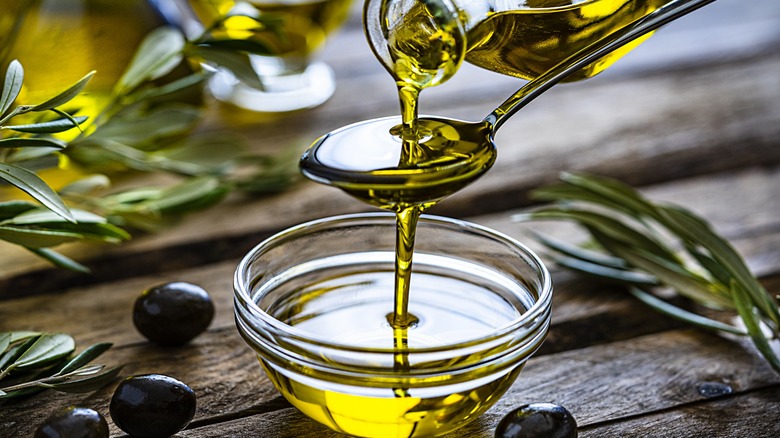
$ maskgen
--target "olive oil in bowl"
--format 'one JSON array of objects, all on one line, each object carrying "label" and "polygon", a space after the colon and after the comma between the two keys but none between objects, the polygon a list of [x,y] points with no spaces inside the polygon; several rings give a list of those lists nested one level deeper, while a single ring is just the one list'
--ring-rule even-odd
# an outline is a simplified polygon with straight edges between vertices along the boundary
[{"label": "olive oil in bowl", "polygon": [[239,331],[258,356],[269,378],[283,395],[303,413],[337,431],[361,437],[406,437],[439,436],[469,423],[494,404],[513,382],[527,359],[541,344],[549,325],[552,290],[549,275],[539,259],[519,243],[494,231],[458,220],[423,216],[420,221],[408,310],[415,320],[401,329],[391,324],[395,275],[394,214],[378,213],[335,217],[303,224],[274,236],[257,246],[240,262],[235,278],[236,319]]}]

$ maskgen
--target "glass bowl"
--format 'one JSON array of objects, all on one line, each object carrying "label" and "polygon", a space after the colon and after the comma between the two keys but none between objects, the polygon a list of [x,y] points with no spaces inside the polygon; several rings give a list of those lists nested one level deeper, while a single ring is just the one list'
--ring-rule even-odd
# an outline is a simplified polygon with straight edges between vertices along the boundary
[{"label": "glass bowl", "polygon": [[339,432],[361,437],[409,437],[442,435],[469,423],[493,405],[514,381],[527,359],[538,349],[547,334],[551,311],[552,285],[548,271],[538,257],[516,240],[484,227],[459,220],[423,215],[418,225],[408,310],[418,321],[407,328],[393,328],[388,321],[393,309],[395,222],[393,213],[367,213],[326,218],[298,225],[269,238],[250,251],[239,264],[234,279],[236,321],[239,332],[258,357],[266,373],[281,394],[303,413]]}]

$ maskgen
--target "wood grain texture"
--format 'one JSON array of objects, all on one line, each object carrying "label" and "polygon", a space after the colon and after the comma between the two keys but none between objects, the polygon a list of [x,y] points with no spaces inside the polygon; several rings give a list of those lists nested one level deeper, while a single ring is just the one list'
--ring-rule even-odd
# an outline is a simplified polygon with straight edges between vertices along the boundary
[{"label": "wood grain texture", "polygon": [[[532,203],[528,193],[565,170],[588,171],[628,181],[653,199],[681,204],[701,215],[734,244],[770,292],[780,294],[780,36],[780,3],[775,0],[722,0],[662,30],[605,73],[585,82],[557,86],[508,122],[498,134],[499,160],[486,177],[434,209],[432,213],[466,218],[537,246],[528,237],[529,227],[577,242],[584,237],[580,229],[559,223],[516,224],[510,217]],[[0,331],[25,329],[71,332],[81,349],[94,342],[109,341],[116,345],[98,361],[125,364],[122,374],[166,373],[187,383],[198,393],[196,418],[180,437],[338,438],[342,436],[306,418],[279,396],[234,328],[231,277],[239,258],[255,244],[277,231],[308,219],[368,209],[339,191],[303,181],[281,194],[260,198],[233,197],[216,208],[188,217],[165,233],[137,236],[131,243],[117,247],[72,245],[63,250],[94,268],[92,277],[56,271],[15,247],[0,243]],[[582,437],[780,437],[780,380],[748,342],[695,329],[658,314],[615,287],[607,286],[552,268],[555,287],[552,324],[546,341],[505,396],[486,414],[448,438],[492,438],[495,425],[504,414],[522,404],[543,400],[563,404],[577,417]],[[287,153],[293,161],[315,137],[348,123],[398,112],[394,84],[373,58],[363,40],[358,3],[348,24],[322,55],[335,69],[340,84],[334,97],[319,109],[282,116],[264,116],[213,105],[201,130],[231,129],[244,135],[258,152]],[[164,348],[148,343],[133,327],[130,311],[134,299],[143,289],[175,279],[198,283],[211,292],[218,312],[209,330],[184,347]],[[472,120],[479,119],[519,86],[520,82],[466,65],[451,82],[424,93],[421,111]],[[92,394],[72,395],[49,392],[0,406],[0,437],[27,437],[47,414],[67,405],[90,406],[105,414],[116,382]],[[111,436],[124,436],[112,423]]]}]

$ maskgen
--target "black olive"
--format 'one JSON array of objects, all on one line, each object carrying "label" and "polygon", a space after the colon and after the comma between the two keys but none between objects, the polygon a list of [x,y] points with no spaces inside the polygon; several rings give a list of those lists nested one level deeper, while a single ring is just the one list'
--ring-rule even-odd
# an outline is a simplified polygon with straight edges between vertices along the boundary
[{"label": "black olive", "polygon": [[495,438],[577,438],[577,428],[576,421],[569,411],[562,406],[550,403],[532,403],[518,408],[505,415],[496,427]]},{"label": "black olive", "polygon": [[194,416],[196,408],[196,396],[193,390],[183,383],[169,376],[154,374],[127,377],[117,387],[112,397],[109,409],[111,417],[118,427],[131,436],[141,438],[157,438],[168,437],[185,428],[190,422]]},{"label": "black olive", "polygon": [[208,293],[199,286],[184,282],[173,282],[156,286],[145,290],[135,301],[133,313],[133,321],[138,331],[148,339],[158,344],[168,346],[181,345],[186,343],[201,333],[207,328],[214,316],[214,306]]},{"label": "black olive", "polygon": [[108,424],[103,416],[99,413],[92,409],[80,407],[70,407],[60,410],[48,417],[36,430],[34,436],[36,438],[109,438],[109,433]]}]

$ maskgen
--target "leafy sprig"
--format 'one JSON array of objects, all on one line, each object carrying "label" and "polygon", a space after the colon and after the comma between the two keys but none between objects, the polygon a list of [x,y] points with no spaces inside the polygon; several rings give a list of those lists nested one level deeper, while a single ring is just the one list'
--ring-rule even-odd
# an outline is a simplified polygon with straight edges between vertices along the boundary
[{"label": "leafy sprig", "polygon": [[[542,220],[561,220],[573,222],[581,226],[589,233],[591,241],[582,245],[572,245],[535,232],[536,237],[550,252],[550,257],[560,266],[601,279],[626,285],[631,294],[660,312],[706,329],[750,337],[757,349],[773,368],[780,373],[780,362],[769,342],[780,338],[780,308],[777,298],[772,296],[751,273],[744,261],[728,241],[716,233],[704,219],[679,206],[653,202],[619,181],[590,175],[563,173],[561,183],[536,190],[534,197],[553,203],[513,217],[517,221]],[[669,288],[709,310],[697,312],[677,305],[655,293],[660,288]],[[720,314],[733,317],[738,315],[742,322],[740,326],[721,321]]]},{"label": "leafy sprig", "polygon": [[111,343],[97,343],[75,355],[75,342],[71,336],[63,333],[43,333],[24,331],[0,332],[0,401],[31,394],[46,389],[51,389],[62,392],[80,393],[93,391],[102,387],[116,377],[121,370],[121,366],[107,367],[101,364],[89,364],[111,347]]},{"label": "leafy sprig", "polygon": [[[85,272],[86,267],[51,249],[61,243],[86,240],[117,243],[130,239],[129,229],[156,230],[183,214],[217,204],[232,190],[261,193],[282,190],[295,180],[297,173],[288,158],[248,154],[241,138],[231,132],[197,133],[195,128],[202,114],[201,105],[181,98],[190,90],[199,90],[209,73],[197,68],[182,77],[170,79],[171,72],[184,63],[196,64],[202,61],[220,64],[247,81],[252,76],[248,52],[268,52],[261,44],[237,46],[229,40],[212,37],[210,29],[191,41],[186,39],[178,29],[163,27],[153,31],[143,40],[125,72],[116,82],[107,103],[98,114],[88,117],[68,108],[96,73],[91,72],[65,90],[39,104],[17,104],[24,80],[24,69],[18,61],[11,61],[5,74],[0,101],[0,180],[28,194],[34,202],[12,200],[0,203],[0,239],[23,247],[58,266]],[[179,182],[161,186],[146,186],[110,193],[111,175],[127,172],[171,173]],[[78,168],[81,178],[55,191],[37,172],[51,167]],[[262,18],[252,18],[265,25]]]}]

